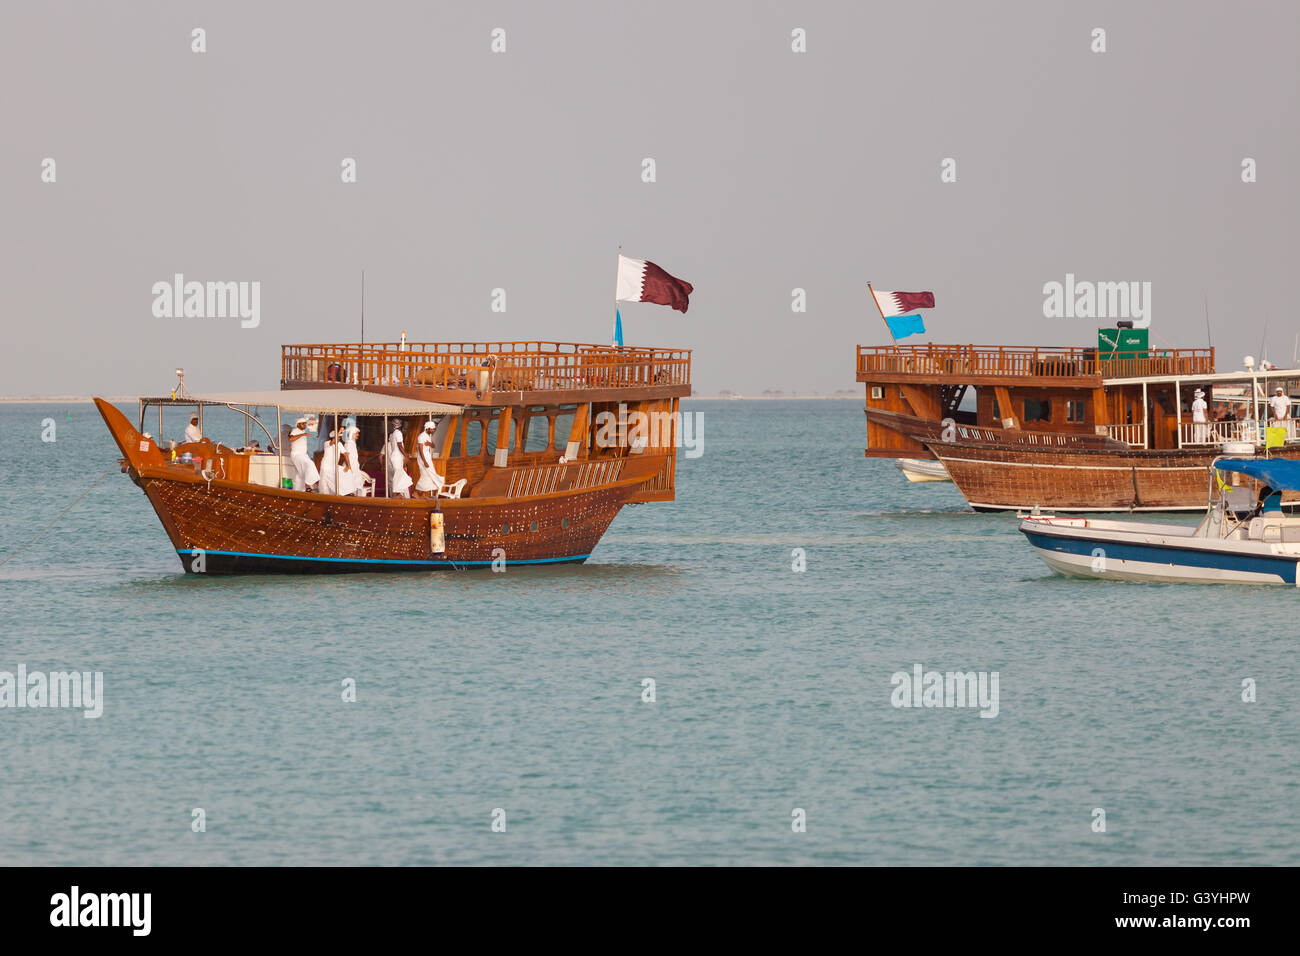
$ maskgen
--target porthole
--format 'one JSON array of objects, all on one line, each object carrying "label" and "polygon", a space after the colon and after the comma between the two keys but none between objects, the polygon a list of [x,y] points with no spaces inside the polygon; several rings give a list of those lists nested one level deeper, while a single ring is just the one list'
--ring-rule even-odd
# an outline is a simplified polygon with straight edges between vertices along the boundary
[{"label": "porthole", "polygon": [[538,529],[538,521],[533,521],[530,526],[530,532],[536,532]]},{"label": "porthole", "polygon": [[510,530],[510,527],[508,523],[503,524],[501,533],[504,535],[508,534]]},{"label": "porthole", "polygon": [[569,523],[567,517],[563,519],[561,525],[562,529],[567,529]]}]

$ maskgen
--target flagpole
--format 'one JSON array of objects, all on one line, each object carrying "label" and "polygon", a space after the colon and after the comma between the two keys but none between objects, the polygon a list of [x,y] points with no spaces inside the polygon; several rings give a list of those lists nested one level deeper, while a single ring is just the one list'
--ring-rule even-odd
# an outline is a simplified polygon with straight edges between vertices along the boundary
[{"label": "flagpole", "polygon": [[876,304],[879,313],[882,319],[890,336],[896,351],[901,351],[881,307],[870,282],[868,282],[869,291],[874,304]]},{"label": "flagpole", "polygon": [[[616,323],[619,312],[618,303],[618,284],[619,274],[621,270],[621,244],[619,244],[617,253],[616,264],[616,290],[614,299],[616,310]],[[616,342],[613,344],[618,348],[618,343]]]}]

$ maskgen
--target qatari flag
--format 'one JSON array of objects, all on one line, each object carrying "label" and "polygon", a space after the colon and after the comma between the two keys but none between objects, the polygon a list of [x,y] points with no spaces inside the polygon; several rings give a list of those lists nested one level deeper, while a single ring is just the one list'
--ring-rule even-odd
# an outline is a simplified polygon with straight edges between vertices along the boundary
[{"label": "qatari flag", "polygon": [[910,292],[882,291],[871,289],[882,315],[886,318],[905,315],[918,309],[935,307],[935,300],[932,292]]},{"label": "qatari flag", "polygon": [[693,287],[690,283],[674,277],[652,262],[627,258],[619,254],[616,300],[646,302],[667,305],[678,311],[686,313]]}]

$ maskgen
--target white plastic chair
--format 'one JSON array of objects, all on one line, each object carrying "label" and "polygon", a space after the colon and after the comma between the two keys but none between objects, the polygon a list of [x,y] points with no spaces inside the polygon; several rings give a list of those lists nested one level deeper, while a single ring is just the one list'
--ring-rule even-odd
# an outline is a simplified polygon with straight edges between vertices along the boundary
[{"label": "white plastic chair", "polygon": [[444,483],[436,492],[436,497],[440,498],[455,499],[459,499],[463,490],[467,483],[467,479],[463,478],[449,484]]}]

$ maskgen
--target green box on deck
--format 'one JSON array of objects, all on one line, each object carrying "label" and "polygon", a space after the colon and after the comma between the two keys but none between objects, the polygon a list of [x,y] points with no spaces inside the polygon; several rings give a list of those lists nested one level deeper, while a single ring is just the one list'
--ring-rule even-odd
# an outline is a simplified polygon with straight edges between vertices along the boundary
[{"label": "green box on deck", "polygon": [[1100,328],[1098,332],[1098,357],[1103,360],[1112,357],[1133,357],[1138,353],[1146,353],[1149,349],[1149,329]]}]

